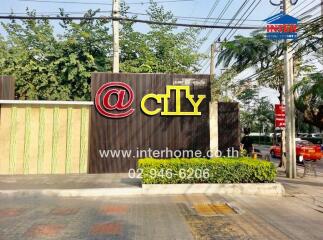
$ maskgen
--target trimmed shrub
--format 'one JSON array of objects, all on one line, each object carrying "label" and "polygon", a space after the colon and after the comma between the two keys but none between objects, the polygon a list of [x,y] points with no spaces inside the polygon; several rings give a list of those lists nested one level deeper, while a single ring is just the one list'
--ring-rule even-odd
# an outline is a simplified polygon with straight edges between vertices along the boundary
[{"label": "trimmed shrub", "polygon": [[181,159],[156,159],[148,158],[138,160],[138,168],[141,169],[142,175],[142,184],[170,184],[193,183],[270,183],[275,181],[277,173],[274,164],[266,161],[252,159],[244,157],[246,158],[221,158],[207,159],[203,158]]}]

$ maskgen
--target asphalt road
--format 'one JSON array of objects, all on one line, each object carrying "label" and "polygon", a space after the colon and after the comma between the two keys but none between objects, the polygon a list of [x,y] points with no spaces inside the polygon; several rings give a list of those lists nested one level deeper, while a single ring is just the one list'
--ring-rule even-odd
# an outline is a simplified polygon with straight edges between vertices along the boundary
[{"label": "asphalt road", "polygon": [[[255,150],[256,149],[259,149],[263,157],[269,154],[270,152],[270,147],[272,146],[262,145],[254,145]],[[323,161],[321,160],[316,163],[316,168],[318,172],[319,173],[323,173]],[[280,159],[278,158],[272,158],[271,156],[270,160],[276,164],[278,166]],[[300,176],[302,175],[304,170],[303,166],[298,166],[298,173]],[[311,173],[308,175],[313,175],[313,173]]]}]

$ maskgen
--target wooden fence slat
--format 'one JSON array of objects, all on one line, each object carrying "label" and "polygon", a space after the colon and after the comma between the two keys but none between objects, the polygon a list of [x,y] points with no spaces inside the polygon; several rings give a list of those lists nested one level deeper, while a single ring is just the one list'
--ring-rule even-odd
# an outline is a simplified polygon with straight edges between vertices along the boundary
[{"label": "wooden fence slat", "polygon": [[240,141],[240,131],[239,112],[239,108],[238,103],[234,103],[220,102],[218,104],[218,126],[219,146],[219,150],[221,150],[223,154],[226,153],[227,149],[232,147],[237,150],[239,149]]},{"label": "wooden fence slat", "polygon": [[15,98],[15,80],[13,77],[9,76],[0,76],[0,100],[14,100]]}]

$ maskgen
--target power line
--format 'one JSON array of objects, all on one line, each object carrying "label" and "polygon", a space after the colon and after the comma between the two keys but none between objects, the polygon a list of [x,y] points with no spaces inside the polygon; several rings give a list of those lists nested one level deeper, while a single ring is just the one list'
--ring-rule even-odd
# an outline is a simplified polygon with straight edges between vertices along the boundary
[{"label": "power line", "polygon": [[[220,14],[219,13],[219,18],[221,18],[225,13],[230,5],[231,5],[232,1],[232,0],[229,2],[227,2],[227,3],[224,7]],[[209,57],[208,59],[202,61],[201,63],[202,67],[205,67],[205,64],[206,66],[210,61]],[[212,29],[210,29],[206,35],[205,38],[208,39],[212,31]],[[211,48],[211,47],[210,45],[204,54],[208,54],[210,52]],[[198,50],[200,50],[203,44],[203,43],[199,46]],[[218,21],[213,24],[216,24],[220,21]],[[206,67],[207,70],[207,65]],[[206,71],[205,69],[204,71]]]},{"label": "power line", "polygon": [[[185,20],[189,21],[188,20],[197,22],[201,22],[205,23],[207,22],[212,23],[216,23],[220,21],[228,21],[235,20],[237,19],[227,18],[212,18],[196,17],[180,16],[174,15],[174,18],[179,19]],[[150,15],[146,13],[128,12],[129,11],[125,12],[130,14],[137,15],[149,16]],[[250,19],[246,21],[253,22],[263,22],[263,20],[261,19]],[[214,20],[214,22],[213,22],[209,20]]]},{"label": "power line", "polygon": [[185,27],[200,28],[223,29],[227,28],[240,29],[259,29],[263,27],[253,26],[230,26],[230,27],[222,25],[213,25],[193,24],[179,23],[167,22],[163,22],[147,20],[137,19],[132,19],[120,17],[112,17],[108,16],[94,17],[96,16],[90,17],[85,17],[63,16],[22,16],[9,15],[5,16],[0,16],[0,19],[17,20],[103,20],[124,21],[149,24],[160,25],[165,25],[172,26]]},{"label": "power line", "polygon": [[[175,15],[174,18],[179,19],[195,21],[200,22],[205,22],[205,20],[209,20],[226,21],[234,20],[236,19],[228,18],[220,18],[222,19],[216,18],[210,18],[198,17],[178,16]],[[26,12],[0,12],[0,15],[26,15]],[[58,15],[62,13],[58,11],[53,11],[51,12],[37,12],[38,15]],[[75,11],[77,12],[72,11],[64,12],[66,11],[62,12],[65,14],[83,14],[83,15],[87,13],[87,11]],[[146,13],[142,13],[125,11],[124,13],[126,14],[137,15],[148,16],[150,15]],[[246,21],[253,22],[263,22],[263,20],[261,19],[249,19]],[[98,13],[110,13],[113,11],[103,11],[99,10]],[[208,21],[206,21],[212,23],[214,22]]]},{"label": "power line", "polygon": [[[201,61],[201,65],[205,68],[205,72],[207,70],[208,64],[210,61],[210,59],[208,58],[206,59],[205,59]],[[277,10],[278,9],[280,8],[278,7],[274,9],[268,16],[269,17],[273,15]],[[205,53],[204,51],[204,54],[208,54],[210,51],[210,46]],[[233,34],[229,37],[231,37],[235,34]],[[262,22],[264,21],[262,20],[261,20]]]},{"label": "power line", "polygon": [[[223,9],[220,13],[218,18],[222,18],[228,9],[231,4],[232,4],[233,0],[229,0],[226,4]],[[205,36],[206,39],[208,39],[212,31],[212,29],[210,29]],[[202,43],[199,48],[198,50],[202,47],[203,43]],[[217,21],[213,24],[217,24],[219,22]]]},{"label": "power line", "polygon": [[[245,15],[247,14],[249,9],[252,7],[255,2],[254,0],[249,7],[242,15],[238,20],[237,18],[237,23],[236,21],[235,26],[237,26]],[[224,38],[229,40],[231,37],[232,36],[229,36],[231,32],[232,34],[232,31],[234,36],[235,31],[234,33],[232,29],[226,34],[228,35],[224,36],[226,37]]]},{"label": "power line", "polygon": [[[305,11],[301,14],[297,17],[299,17],[311,12],[317,9],[317,7],[321,6],[323,3],[322,2],[309,9]],[[297,11],[295,14],[299,13],[301,11]],[[302,10],[301,8],[300,10]]]},{"label": "power line", "polygon": [[[89,13],[87,12],[67,12],[63,11],[65,12],[37,12],[37,15],[42,16],[59,16],[63,13],[65,15],[74,15],[81,14],[83,17],[83,15]],[[0,17],[2,15],[8,16],[7,15],[11,16],[12,15],[17,15],[28,16],[30,15],[26,15],[26,12],[19,12],[15,13],[13,12],[11,13],[0,13]],[[113,12],[111,11],[98,11],[98,13],[107,13],[111,14]]]},{"label": "power line", "polygon": [[[303,24],[303,25],[300,29],[304,28],[306,26],[311,25],[311,24],[316,22],[317,21],[321,21],[322,17],[323,16],[320,16],[315,18],[311,20],[310,20]],[[258,75],[264,71],[268,71],[270,69],[266,69],[254,74],[243,79],[244,80],[248,80],[246,79],[251,78]],[[298,43],[298,42],[304,38],[302,35],[298,37],[297,41],[293,42],[293,45]],[[301,58],[315,51],[313,50],[305,52],[303,55],[300,56]],[[264,59],[265,59],[265,57],[261,59],[257,62],[252,63],[255,64]],[[268,55],[275,52],[275,50],[271,52]],[[204,68],[205,65],[201,67],[204,69]],[[206,68],[206,70],[208,66],[207,64]],[[206,65],[208,62],[207,60]]]},{"label": "power line", "polygon": [[[291,13],[295,11],[300,7],[306,3],[306,2],[311,1],[313,0],[304,0],[304,1],[291,10],[289,13]],[[301,10],[303,9],[302,7]],[[307,4],[306,6],[308,6]]]},{"label": "power line", "polygon": [[[233,19],[237,19],[236,18],[248,3],[251,0],[245,0],[243,3],[236,12],[233,16]],[[222,36],[226,30],[227,29],[223,29],[222,31],[215,40],[216,41],[217,39],[221,39]],[[231,21],[226,25],[229,26],[231,25],[233,21]]]},{"label": "power line", "polygon": [[[240,24],[240,26],[245,22],[246,22],[248,18],[259,5],[261,2],[261,0],[258,1],[258,2],[249,13]],[[226,38],[229,39],[234,36],[237,31],[238,30],[234,30],[233,32],[232,28],[228,34],[227,34]],[[247,12],[247,10],[244,15],[243,14],[238,22],[241,20],[242,20],[242,19]],[[232,33],[229,37],[230,32],[232,32]]]},{"label": "power line", "polygon": [[[243,4],[240,7],[236,13],[234,14],[233,18],[234,20],[246,5],[249,1],[250,0],[245,0]],[[219,40],[222,36],[226,29],[223,29],[221,33],[216,37],[214,41],[215,41]],[[201,66],[202,64],[202,68],[203,67],[207,66],[205,67],[207,68],[210,61],[202,61]],[[230,25],[230,24],[234,21],[229,21],[231,22],[227,24],[228,29]],[[208,46],[207,53],[209,52],[211,48],[209,47]],[[251,6],[254,4],[252,3],[250,6]],[[253,12],[254,8],[252,11]],[[247,10],[248,12],[248,9]]]},{"label": "power line", "polygon": [[[305,26],[303,25],[308,25],[312,23],[321,18],[322,17],[319,17],[312,19],[311,23],[310,21],[308,21],[305,23],[301,25]],[[202,68],[204,68],[206,64],[207,65],[208,63],[210,61],[203,61],[202,64]],[[302,39],[302,38],[299,37],[298,41]],[[302,28],[303,28],[302,26],[299,30]],[[206,65],[206,69],[207,67]]]},{"label": "power line", "polygon": [[[68,4],[72,4],[91,5],[103,5],[112,6],[112,3],[98,2],[89,2],[71,1],[58,1],[52,0],[54,1],[48,0],[20,0],[18,1],[25,2],[30,2],[49,3],[53,3]],[[191,2],[195,0],[163,0],[161,1],[156,1],[156,3],[167,3],[184,2]],[[139,5],[150,4],[150,2],[131,2],[133,3],[128,3],[126,4],[133,5]]]},{"label": "power line", "polygon": [[[207,23],[209,19],[212,15],[214,11],[218,5],[220,1],[221,0],[216,0],[218,1],[215,1],[212,7],[203,23],[205,24]],[[198,34],[198,37],[201,33],[201,30]]]},{"label": "power line", "polygon": [[206,21],[205,24],[207,21],[212,15],[214,11],[218,5],[220,1],[221,0],[216,0],[218,1],[215,1],[213,5],[206,18]]},{"label": "power line", "polygon": [[[263,73],[268,72],[272,69],[267,68],[267,69],[262,70],[251,75],[242,79],[240,79],[240,81],[244,81],[250,79],[254,79],[254,82],[258,76],[259,77],[260,74]],[[312,51],[304,53],[301,57],[300,55],[301,58],[304,57],[304,56],[309,54],[315,52],[313,49]],[[314,61],[313,60],[313,59],[310,59],[303,62],[303,64],[309,63]]]}]

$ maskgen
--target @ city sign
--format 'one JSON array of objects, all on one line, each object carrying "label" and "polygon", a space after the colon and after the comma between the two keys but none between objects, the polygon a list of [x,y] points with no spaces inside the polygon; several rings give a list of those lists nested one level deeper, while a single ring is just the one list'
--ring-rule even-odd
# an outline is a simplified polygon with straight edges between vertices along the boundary
[{"label": "@ city sign", "polygon": [[[150,93],[143,96],[140,103],[140,108],[144,114],[151,116],[160,114],[162,116],[200,116],[203,114],[199,111],[199,107],[204,99],[206,99],[206,95],[197,95],[196,97],[190,93],[190,86],[184,86],[166,85],[166,93],[162,94]],[[131,87],[127,84],[123,82],[109,82],[102,85],[98,90],[96,94],[94,103],[97,110],[102,116],[109,118],[124,118],[133,114],[136,110],[131,106],[135,98],[135,95]],[[169,102],[172,97],[172,93],[174,93],[175,111],[169,111]],[[182,111],[182,101],[186,101],[192,109],[192,111]],[[157,103],[155,109],[150,109],[147,106],[150,101]],[[185,98],[181,97],[182,93],[185,93]]]}]

